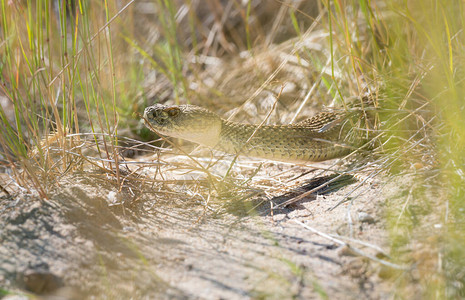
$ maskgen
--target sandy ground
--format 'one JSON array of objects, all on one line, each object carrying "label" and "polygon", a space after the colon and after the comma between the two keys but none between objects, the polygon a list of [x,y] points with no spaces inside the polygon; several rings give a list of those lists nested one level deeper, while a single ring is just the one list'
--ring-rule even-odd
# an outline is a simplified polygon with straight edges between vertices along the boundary
[{"label": "sandy ground", "polygon": [[[387,233],[382,218],[386,189],[399,188],[395,183],[381,184],[376,182],[364,183],[346,176],[330,184],[324,189],[286,207],[269,209],[334,178],[331,172],[312,172],[293,181],[297,189],[272,190],[264,188],[284,180],[304,173],[313,168],[267,163],[262,166],[246,187],[226,187],[227,192],[212,193],[207,181],[201,178],[160,183],[150,183],[142,181],[125,183],[120,193],[114,179],[96,171],[78,173],[62,178],[48,201],[41,201],[33,196],[4,197],[1,201],[0,258],[0,282],[4,289],[12,292],[27,291],[37,295],[59,296],[63,299],[79,299],[95,297],[99,299],[198,298],[207,299],[288,298],[311,299],[383,299],[389,296],[389,283],[383,282],[379,275],[386,266],[374,259],[385,258]],[[329,211],[358,186],[348,201]]]}]

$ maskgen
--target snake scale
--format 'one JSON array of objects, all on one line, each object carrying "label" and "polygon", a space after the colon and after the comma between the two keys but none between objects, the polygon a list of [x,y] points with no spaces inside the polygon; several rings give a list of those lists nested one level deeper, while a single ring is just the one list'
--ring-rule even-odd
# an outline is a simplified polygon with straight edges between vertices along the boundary
[{"label": "snake scale", "polygon": [[351,134],[353,126],[353,113],[341,112],[321,112],[313,117],[296,124],[286,125],[267,125],[261,126],[234,122],[223,119],[216,114],[204,108],[192,105],[175,105],[171,106],[158,104],[146,108],[144,112],[145,123],[148,128],[158,134],[187,140],[228,153],[281,161],[294,162],[322,161],[343,156],[349,153],[356,146]]}]

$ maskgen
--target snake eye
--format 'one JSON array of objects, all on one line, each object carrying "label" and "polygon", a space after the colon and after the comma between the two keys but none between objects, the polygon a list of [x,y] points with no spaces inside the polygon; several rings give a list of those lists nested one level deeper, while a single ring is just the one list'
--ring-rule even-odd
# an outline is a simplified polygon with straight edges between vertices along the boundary
[{"label": "snake eye", "polygon": [[164,112],[166,112],[170,117],[174,117],[178,115],[180,111],[181,110],[177,107],[170,107],[164,110]]}]

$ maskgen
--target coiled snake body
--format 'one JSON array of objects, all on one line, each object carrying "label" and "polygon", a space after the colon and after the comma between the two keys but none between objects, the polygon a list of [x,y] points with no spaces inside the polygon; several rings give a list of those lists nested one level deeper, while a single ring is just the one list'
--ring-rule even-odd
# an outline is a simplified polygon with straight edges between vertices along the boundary
[{"label": "coiled snake body", "polygon": [[267,125],[263,126],[246,124],[228,121],[221,118],[216,114],[206,109],[192,105],[165,106],[159,104],[145,108],[144,117],[147,127],[158,134],[184,139],[229,153],[261,158],[283,161],[294,162],[320,161],[343,156],[349,153],[354,145],[354,139],[350,137],[351,125],[349,114],[344,112],[323,112],[302,122],[290,125]]}]

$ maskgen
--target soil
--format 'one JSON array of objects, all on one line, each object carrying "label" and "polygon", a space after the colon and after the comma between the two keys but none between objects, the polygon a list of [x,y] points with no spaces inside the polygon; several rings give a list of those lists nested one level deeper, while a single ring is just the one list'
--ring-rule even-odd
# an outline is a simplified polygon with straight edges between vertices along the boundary
[{"label": "soil", "polygon": [[[385,185],[377,183],[364,183],[345,176],[333,182],[325,189],[312,194],[293,204],[271,210],[279,204],[334,178],[331,173],[312,172],[295,180],[296,190],[270,191],[263,187],[273,185],[271,179],[279,181],[301,174],[313,168],[266,162],[260,169],[248,187],[240,189],[226,188],[237,196],[242,193],[251,197],[213,196],[208,200],[208,182],[201,178],[184,178],[167,183],[128,182],[118,192],[119,186],[106,174],[91,170],[62,177],[48,200],[40,200],[32,195],[4,196],[0,202],[0,281],[4,291],[64,299],[155,299],[171,298],[234,299],[260,298],[339,299],[380,299],[388,297],[390,284],[378,276],[386,267],[370,257],[385,257],[387,236],[383,215]],[[352,191],[355,197],[331,210]],[[399,188],[398,183],[389,183],[387,189]],[[363,246],[359,241],[380,247]]]}]

